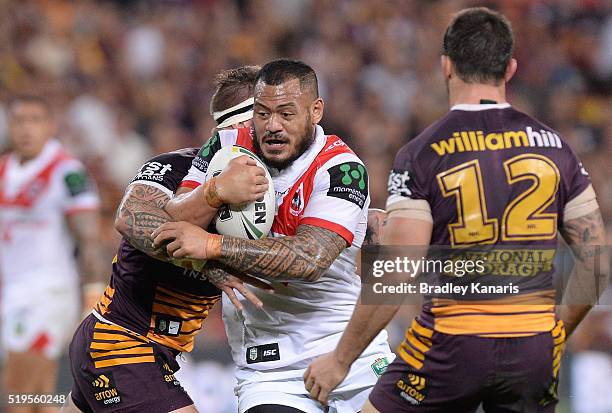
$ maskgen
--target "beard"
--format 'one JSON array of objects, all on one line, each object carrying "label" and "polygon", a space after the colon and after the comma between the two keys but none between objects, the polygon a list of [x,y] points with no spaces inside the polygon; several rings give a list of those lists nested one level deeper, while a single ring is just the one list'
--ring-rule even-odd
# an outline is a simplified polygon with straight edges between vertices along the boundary
[{"label": "beard", "polygon": [[[267,166],[274,168],[278,170],[282,170],[288,167],[297,159],[310,148],[313,143],[315,138],[314,133],[314,127],[310,121],[310,119],[308,119],[303,133],[295,147],[294,150],[287,159],[281,160],[267,158],[261,148],[255,128],[252,129],[254,138],[253,142],[255,154],[262,159]],[[270,134],[266,133],[265,137],[283,136],[280,134]]]}]

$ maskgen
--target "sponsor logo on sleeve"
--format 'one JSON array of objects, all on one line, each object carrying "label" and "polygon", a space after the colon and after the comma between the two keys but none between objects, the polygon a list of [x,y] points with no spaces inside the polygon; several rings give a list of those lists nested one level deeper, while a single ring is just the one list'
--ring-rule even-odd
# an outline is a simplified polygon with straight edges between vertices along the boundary
[{"label": "sponsor logo on sleeve", "polygon": [[87,176],[84,171],[75,171],[67,174],[64,178],[65,183],[68,189],[71,196],[76,196],[90,190],[91,186]]},{"label": "sponsor logo on sleeve", "polygon": [[172,165],[168,163],[164,164],[156,161],[151,161],[153,162],[148,162],[143,165],[134,180],[146,180],[151,181],[162,182],[165,176],[168,172],[172,171]]},{"label": "sponsor logo on sleeve", "polygon": [[246,360],[247,364],[251,364],[263,362],[275,361],[280,360],[280,354],[279,347],[278,343],[271,343],[247,348],[246,355]]},{"label": "sponsor logo on sleeve", "polygon": [[411,197],[412,193],[408,186],[411,178],[410,177],[409,171],[405,170],[401,171],[400,170],[392,169],[390,172],[388,180],[388,187],[387,187],[389,195],[398,195],[406,197]]},{"label": "sponsor logo on sleeve", "polygon": [[210,162],[215,153],[221,148],[221,143],[219,133],[217,132],[204,144],[194,159],[192,163],[196,168],[203,172],[206,172],[208,168]]},{"label": "sponsor logo on sleeve", "polygon": [[328,170],[330,177],[330,187],[327,193],[328,196],[343,199],[356,205],[362,209],[368,196],[368,178],[366,169],[362,164],[355,162],[347,162],[342,164],[333,166]]}]

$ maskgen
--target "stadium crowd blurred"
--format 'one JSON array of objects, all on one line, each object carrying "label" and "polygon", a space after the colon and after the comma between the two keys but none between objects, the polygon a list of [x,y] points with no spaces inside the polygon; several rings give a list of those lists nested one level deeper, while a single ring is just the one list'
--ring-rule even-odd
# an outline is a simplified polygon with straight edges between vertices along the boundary
[{"label": "stadium crowd blurred", "polygon": [[[102,194],[104,219],[102,247],[110,263],[119,238],[111,223],[122,192],[143,161],[152,154],[189,146],[200,146],[214,125],[209,112],[212,76],[220,70],[245,64],[260,64],[282,55],[302,59],[315,68],[326,104],[323,125],[328,133],[336,133],[349,143],[369,166],[373,207],[384,207],[387,173],[396,150],[447,110],[445,86],[439,70],[440,39],[452,13],[463,7],[478,4],[498,8],[514,23],[518,72],[510,84],[509,102],[553,126],[569,141],[590,172],[608,228],[612,235],[612,18],[612,4],[606,0],[544,1],[515,0],[478,2],[465,1],[279,0],[222,0],[96,1],[18,0],[0,2],[0,152],[7,147],[4,103],[14,93],[35,92],[48,98],[60,123],[59,137],[88,166]],[[594,342],[612,350],[612,317],[605,310],[593,329],[577,345],[587,349]],[[211,341],[224,342],[221,321],[213,319],[205,329],[210,350]]]}]

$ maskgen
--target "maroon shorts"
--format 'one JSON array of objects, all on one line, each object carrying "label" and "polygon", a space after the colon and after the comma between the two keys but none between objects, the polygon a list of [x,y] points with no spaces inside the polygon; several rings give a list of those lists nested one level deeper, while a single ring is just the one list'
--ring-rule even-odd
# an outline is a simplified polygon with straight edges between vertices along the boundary
[{"label": "maroon shorts", "polygon": [[100,322],[93,315],[89,315],[77,329],[69,348],[71,370],[74,381],[71,393],[72,400],[78,408],[84,412],[161,412],[166,413],[194,403],[173,375],[179,368],[175,358],[177,353],[165,347],[152,342],[142,336],[117,326]]},{"label": "maroon shorts", "polygon": [[451,335],[434,332],[415,323],[407,333],[407,339],[401,346],[409,346],[405,360],[399,356],[388,367],[368,397],[373,406],[382,413],[435,413],[472,413],[481,405],[487,413],[494,412],[512,413],[553,412],[558,399],[556,394],[558,372],[565,336],[561,323],[553,331],[532,336],[513,338],[485,338],[463,335]]}]

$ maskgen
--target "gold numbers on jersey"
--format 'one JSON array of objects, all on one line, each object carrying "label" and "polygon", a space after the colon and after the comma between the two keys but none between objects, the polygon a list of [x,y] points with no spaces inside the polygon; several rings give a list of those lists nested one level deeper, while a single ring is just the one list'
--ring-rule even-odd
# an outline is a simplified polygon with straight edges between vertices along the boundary
[{"label": "gold numbers on jersey", "polygon": [[498,225],[497,220],[487,218],[486,203],[480,167],[478,160],[474,160],[463,164],[436,175],[443,195],[447,197],[455,195],[458,213],[458,222],[449,225],[451,244],[459,246],[475,244],[485,244],[494,243],[498,236]]},{"label": "gold numbers on jersey", "polygon": [[[542,240],[555,238],[557,231],[557,214],[543,212],[555,199],[560,180],[560,175],[557,167],[548,157],[534,154],[525,154],[511,158],[503,163],[509,185],[522,181],[531,181],[531,186],[510,202],[505,209],[502,219],[502,241]],[[452,246],[463,246],[496,243],[499,235],[497,219],[488,217],[481,170],[478,160],[472,160],[450,169],[437,175],[438,183],[444,197],[455,196],[458,214],[458,221],[448,226]]]},{"label": "gold numbers on jersey", "polygon": [[502,240],[506,241],[517,240],[541,240],[555,238],[557,231],[557,214],[543,212],[554,200],[559,186],[560,174],[557,167],[549,158],[534,154],[527,154],[517,156],[505,162],[504,165],[509,185],[521,181],[528,180],[532,182],[530,187],[516,198],[507,206],[503,215],[503,226]]}]

